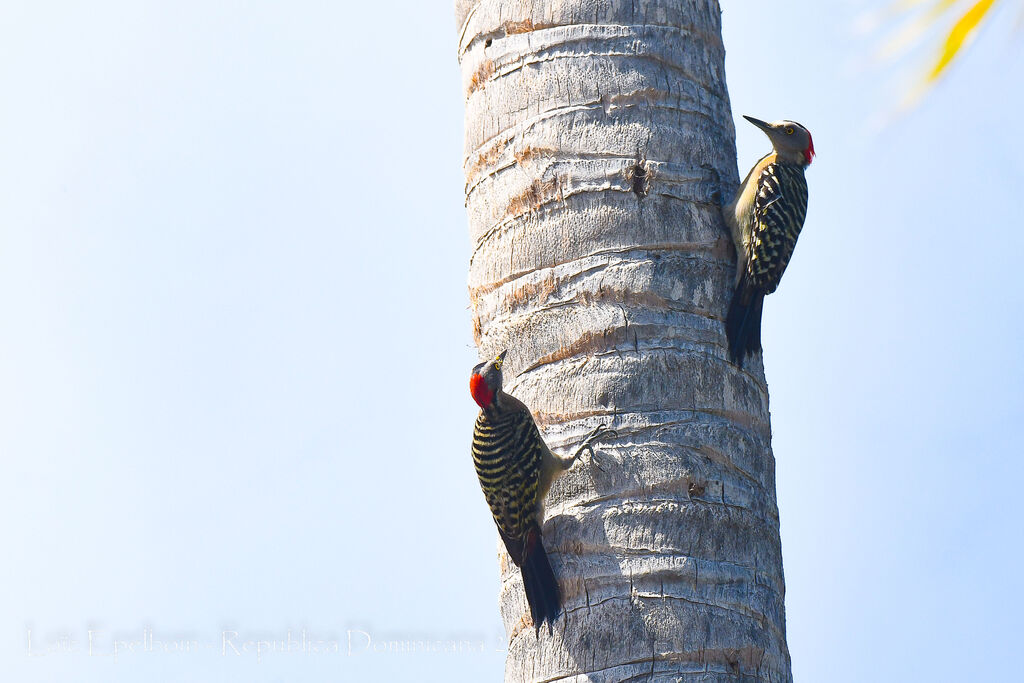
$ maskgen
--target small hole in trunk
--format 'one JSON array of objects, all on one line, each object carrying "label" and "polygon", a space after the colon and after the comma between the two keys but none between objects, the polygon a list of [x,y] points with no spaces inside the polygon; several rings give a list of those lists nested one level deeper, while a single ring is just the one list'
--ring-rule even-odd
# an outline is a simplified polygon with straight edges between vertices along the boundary
[{"label": "small hole in trunk", "polygon": [[650,187],[650,179],[645,162],[639,160],[635,165],[630,168],[629,173],[631,180],[632,191],[640,198],[644,197],[648,194]]}]

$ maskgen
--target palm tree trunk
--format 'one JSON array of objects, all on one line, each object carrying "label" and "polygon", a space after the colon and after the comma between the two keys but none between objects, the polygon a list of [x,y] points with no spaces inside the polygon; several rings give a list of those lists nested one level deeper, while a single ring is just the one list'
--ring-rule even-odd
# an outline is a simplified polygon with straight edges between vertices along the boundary
[{"label": "palm tree trunk", "polygon": [[566,609],[552,636],[530,627],[520,575],[503,551],[500,606],[509,641],[506,681],[791,681],[790,662],[785,637],[784,588],[766,386],[759,358],[751,358],[742,371],[728,361],[722,322],[732,287],[734,253],[717,204],[721,178],[727,194],[737,183],[734,132],[725,80],[719,6],[717,0],[458,0],[459,52],[466,98],[465,176],[472,249],[469,284],[476,341],[485,358],[507,347],[506,388],[531,407],[552,448],[567,448],[600,422],[610,423],[620,434],[556,482],[546,502],[545,543],[562,586]]}]

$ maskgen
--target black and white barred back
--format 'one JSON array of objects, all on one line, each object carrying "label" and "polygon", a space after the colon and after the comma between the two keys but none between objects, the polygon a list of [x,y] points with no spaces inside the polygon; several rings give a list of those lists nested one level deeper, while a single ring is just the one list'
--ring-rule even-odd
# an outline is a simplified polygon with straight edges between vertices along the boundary
[{"label": "black and white barred back", "polygon": [[521,565],[527,537],[531,529],[536,527],[535,516],[540,504],[539,486],[542,469],[543,447],[542,438],[529,410],[510,410],[506,411],[481,411],[474,426],[472,454],[477,475],[487,503],[511,557],[517,565]]},{"label": "black and white barred back", "polygon": [[773,163],[766,166],[760,175],[754,203],[752,229],[747,248],[747,283],[768,295],[775,291],[792,255],[806,216],[808,197],[808,189],[802,166],[780,163]]},{"label": "black and white barred back", "polygon": [[538,633],[542,623],[547,623],[550,631],[561,610],[561,592],[541,539],[541,529],[537,518],[541,504],[540,481],[543,467],[545,450],[542,438],[529,410],[524,407],[515,406],[505,410],[495,408],[482,410],[475,423],[472,447],[473,460],[484,495],[503,541],[514,563],[520,567],[525,591],[533,622]]}]

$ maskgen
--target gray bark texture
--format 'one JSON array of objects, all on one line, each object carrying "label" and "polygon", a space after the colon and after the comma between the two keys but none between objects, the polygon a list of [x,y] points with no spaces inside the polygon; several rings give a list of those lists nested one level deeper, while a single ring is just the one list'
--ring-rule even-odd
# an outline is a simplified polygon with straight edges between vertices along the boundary
[{"label": "gray bark texture", "polygon": [[544,540],[562,589],[565,609],[553,633],[534,634],[519,572],[500,548],[500,608],[509,641],[505,681],[792,681],[785,635],[784,587],[767,392],[760,357],[754,356],[742,371],[728,361],[724,323],[736,261],[715,191],[734,192],[737,182],[734,130],[725,79],[719,3],[715,0],[457,0],[458,48],[466,100],[465,139],[466,204],[472,243],[469,282],[475,338],[484,359],[507,347],[506,389],[530,406],[551,448],[564,451],[602,421],[619,431],[555,483],[546,501]]}]

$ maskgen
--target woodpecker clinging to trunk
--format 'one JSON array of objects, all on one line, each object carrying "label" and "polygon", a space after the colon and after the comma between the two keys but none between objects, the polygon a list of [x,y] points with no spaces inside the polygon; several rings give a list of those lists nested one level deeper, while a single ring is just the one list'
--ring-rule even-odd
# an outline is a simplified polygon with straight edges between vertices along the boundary
[{"label": "woodpecker clinging to trunk", "polygon": [[767,134],[773,145],[773,151],[758,161],[745,178],[732,202],[724,210],[726,220],[730,227],[738,259],[737,283],[727,316],[725,327],[731,359],[741,367],[745,356],[761,349],[760,332],[764,296],[775,291],[791,257],[806,215],[808,192],[804,171],[812,161],[815,154],[811,133],[799,123],[786,120],[769,123],[748,116],[744,117]]},{"label": "woodpecker clinging to trunk", "polygon": [[520,568],[533,623],[538,631],[542,623],[547,621],[549,630],[560,612],[561,600],[559,588],[542,542],[541,529],[543,500],[554,479],[570,467],[583,452],[589,450],[593,456],[592,442],[602,436],[616,434],[602,425],[589,434],[573,456],[563,457],[553,454],[545,444],[529,409],[520,401],[502,390],[502,365],[507,352],[502,351],[494,360],[474,366],[470,381],[471,394],[481,409],[475,424],[472,445],[473,460],[482,490],[501,537],[514,563]]}]

